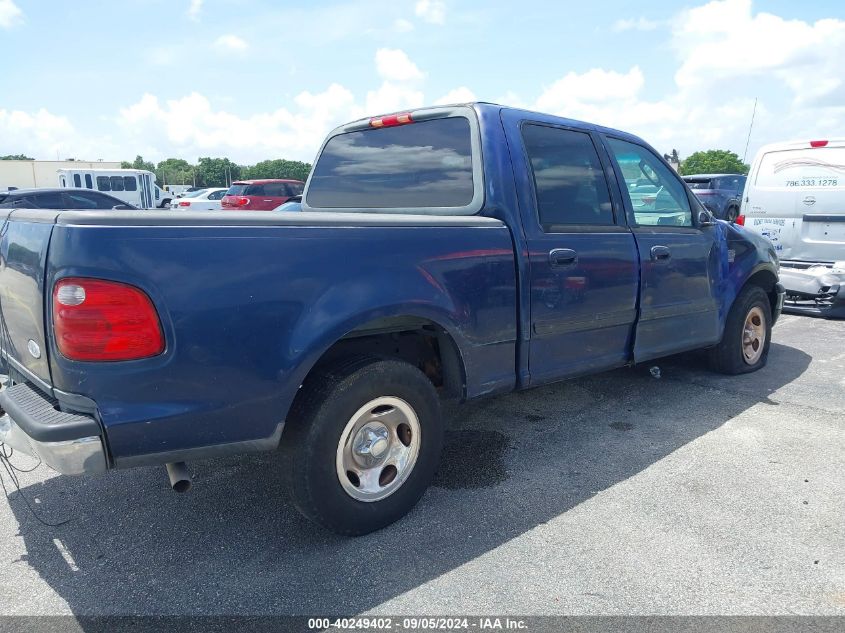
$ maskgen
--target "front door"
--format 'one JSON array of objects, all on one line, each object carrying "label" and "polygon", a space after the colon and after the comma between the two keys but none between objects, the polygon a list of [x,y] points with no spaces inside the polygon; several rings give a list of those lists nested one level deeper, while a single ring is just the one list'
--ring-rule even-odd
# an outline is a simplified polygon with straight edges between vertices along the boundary
[{"label": "front door", "polygon": [[520,125],[506,125],[515,171],[524,170],[525,176],[516,178],[530,266],[530,337],[529,368],[532,385],[623,365],[628,361],[632,331],[636,315],[638,260],[634,238],[625,224],[623,211],[617,196],[615,205],[604,173],[609,164],[600,160],[594,136],[586,130],[558,126],[540,121],[522,121]]},{"label": "front door", "polygon": [[634,346],[634,358],[637,362],[718,343],[721,334],[719,315],[719,292],[721,269],[721,254],[716,226],[698,228],[693,217],[690,195],[677,174],[644,145],[606,136],[609,151],[614,157],[638,247],[641,269],[640,311]]}]

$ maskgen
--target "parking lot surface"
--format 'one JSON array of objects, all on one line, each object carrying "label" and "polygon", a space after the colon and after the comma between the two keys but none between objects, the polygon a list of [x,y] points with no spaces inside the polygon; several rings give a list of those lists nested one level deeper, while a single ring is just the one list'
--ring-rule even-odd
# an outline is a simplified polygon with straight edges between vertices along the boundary
[{"label": "parking lot surface", "polygon": [[[43,521],[65,524],[50,528],[37,522],[17,493],[0,503],[0,613],[5,614],[438,614],[845,614],[845,323],[785,315],[775,328],[768,367],[755,374],[732,378],[710,373],[699,356],[686,355],[658,362],[659,380],[644,365],[448,409],[450,432],[436,484],[407,518],[380,532],[352,540],[335,536],[308,523],[293,510],[280,483],[278,455],[264,454],[191,464],[195,487],[183,496],[170,491],[164,468],[139,469],[86,478],[62,478],[43,467],[20,476],[23,492]],[[34,465],[28,457],[15,455],[12,461],[22,469]]]}]

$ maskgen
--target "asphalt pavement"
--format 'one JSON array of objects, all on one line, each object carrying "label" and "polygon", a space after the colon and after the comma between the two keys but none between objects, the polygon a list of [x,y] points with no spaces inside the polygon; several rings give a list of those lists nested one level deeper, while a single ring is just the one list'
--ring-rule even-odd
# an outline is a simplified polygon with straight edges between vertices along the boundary
[{"label": "asphalt pavement", "polygon": [[[450,408],[447,445],[436,483],[409,517],[380,532],[355,539],[340,538],[311,525],[292,508],[280,483],[279,457],[274,453],[190,464],[195,486],[184,496],[171,492],[163,466],[82,478],[59,477],[44,467],[21,475],[22,493],[43,521],[63,524],[53,528],[37,522],[18,492],[0,501],[0,614],[406,614],[519,614],[845,615],[845,323],[785,315],[775,328],[768,367],[754,374],[733,378],[710,373],[696,354]],[[21,469],[34,465],[28,457],[13,457]],[[660,378],[652,377],[651,365],[660,367]]]}]

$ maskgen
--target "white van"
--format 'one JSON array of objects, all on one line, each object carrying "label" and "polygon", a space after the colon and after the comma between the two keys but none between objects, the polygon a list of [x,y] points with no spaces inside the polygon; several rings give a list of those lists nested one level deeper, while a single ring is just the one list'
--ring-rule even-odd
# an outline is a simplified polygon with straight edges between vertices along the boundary
[{"label": "white van", "polygon": [[99,169],[72,168],[57,170],[60,187],[85,188],[105,192],[141,209],[164,208],[169,208],[173,195],[159,188],[155,183],[155,176],[151,171],[131,169]]},{"label": "white van", "polygon": [[793,308],[797,311],[845,317],[845,139],[837,139],[769,144],[761,148],[753,161],[743,194],[741,213],[747,228],[768,238],[772,243],[781,261],[781,280],[787,290],[785,309]]}]

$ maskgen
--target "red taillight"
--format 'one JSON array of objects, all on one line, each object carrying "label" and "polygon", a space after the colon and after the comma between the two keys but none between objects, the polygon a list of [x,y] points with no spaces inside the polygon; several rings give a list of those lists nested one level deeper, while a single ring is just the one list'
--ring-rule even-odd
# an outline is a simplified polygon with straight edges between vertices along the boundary
[{"label": "red taillight", "polygon": [[379,117],[375,117],[371,118],[369,123],[371,127],[377,128],[397,126],[409,124],[414,122],[411,113],[403,113],[399,114],[396,114]]},{"label": "red taillight", "polygon": [[250,199],[247,197],[240,197],[235,200],[237,206],[241,207],[246,206],[250,203]]},{"label": "red taillight", "polygon": [[85,278],[64,278],[54,285],[52,313],[56,342],[60,353],[68,359],[82,361],[121,361],[145,358],[161,354],[166,347],[157,313],[149,297],[136,287],[116,282]]},{"label": "red taillight", "polygon": [[745,224],[746,216],[744,215],[738,215],[735,221],[735,224],[742,226],[746,225]]},{"label": "red taillight", "polygon": [[824,147],[828,145],[829,140],[816,140],[814,141],[810,141],[810,146],[814,148]]},{"label": "red taillight", "polygon": [[191,203],[188,201],[180,201],[178,206],[181,207],[189,207]]}]

